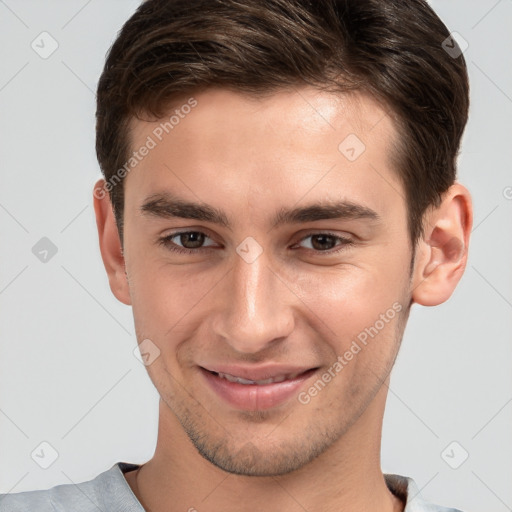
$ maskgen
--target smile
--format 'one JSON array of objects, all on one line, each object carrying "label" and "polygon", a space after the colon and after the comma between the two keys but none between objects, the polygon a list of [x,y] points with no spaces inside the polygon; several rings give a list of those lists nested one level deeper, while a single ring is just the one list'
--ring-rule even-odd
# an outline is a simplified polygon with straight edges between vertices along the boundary
[{"label": "smile", "polygon": [[[270,376],[262,374],[265,372],[255,372],[251,375],[247,375],[248,372],[235,372],[239,373],[246,373],[244,377],[225,372],[209,370],[199,366],[207,388],[222,403],[238,410],[246,410],[251,411],[271,409],[284,404],[293,397],[297,395],[304,386],[306,381],[313,377],[317,372],[319,368],[312,368],[305,370],[291,372],[281,372],[273,371],[274,375]],[[254,373],[260,373],[258,379]],[[246,378],[250,376],[254,378]]]},{"label": "smile", "polygon": [[303,372],[297,372],[292,374],[282,375],[266,379],[260,380],[250,380],[235,376],[225,373],[217,373],[218,376],[227,380],[231,382],[235,382],[246,385],[265,385],[274,383],[278,383],[282,382],[286,380],[292,380],[299,376]]}]

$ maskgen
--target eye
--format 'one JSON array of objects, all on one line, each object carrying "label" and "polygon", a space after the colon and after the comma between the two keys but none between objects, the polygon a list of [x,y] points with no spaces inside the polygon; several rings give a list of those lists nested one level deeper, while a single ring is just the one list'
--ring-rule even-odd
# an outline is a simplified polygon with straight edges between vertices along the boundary
[{"label": "eye", "polygon": [[[321,252],[331,254],[338,252],[345,249],[348,246],[354,245],[354,241],[348,238],[329,233],[314,233],[302,238],[301,243],[309,239],[311,241],[307,244],[307,248],[317,252]],[[332,249],[336,247],[339,247],[333,251]]]},{"label": "eye", "polygon": [[183,231],[181,232],[173,233],[159,239],[158,243],[164,246],[170,250],[179,253],[193,254],[199,252],[196,250],[216,245],[213,243],[205,246],[204,244],[206,240],[211,240],[205,233],[197,231]]},{"label": "eye", "polygon": [[[205,233],[198,231],[183,231],[172,233],[158,240],[159,244],[174,252],[184,254],[197,254],[203,250],[207,250],[216,244]],[[328,255],[339,252],[350,246],[354,245],[354,241],[348,238],[326,232],[320,233],[312,233],[301,239],[298,245],[310,240],[306,244],[306,249],[314,252],[318,254],[324,253]],[[204,243],[209,240],[209,244]]]}]

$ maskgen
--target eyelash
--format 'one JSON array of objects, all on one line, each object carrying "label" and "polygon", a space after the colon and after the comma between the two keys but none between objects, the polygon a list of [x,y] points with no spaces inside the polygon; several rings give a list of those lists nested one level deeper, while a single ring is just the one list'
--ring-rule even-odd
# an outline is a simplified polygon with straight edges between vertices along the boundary
[{"label": "eyelash", "polygon": [[[171,242],[172,239],[184,234],[188,234],[192,233],[197,234],[203,234],[209,238],[207,234],[200,231],[180,231],[178,232],[172,233],[163,237],[158,240],[158,244],[173,252],[181,254],[197,254],[199,251],[210,250],[210,247],[202,247],[195,249],[191,249],[183,248]],[[337,249],[332,249],[324,251],[311,249],[307,249],[308,251],[312,251],[317,254],[324,255],[332,255],[340,252],[346,249],[346,248],[354,245],[354,241],[348,238],[342,237],[329,232],[320,231],[320,232],[311,233],[301,239],[299,242],[302,242],[308,238],[319,235],[326,235],[332,237],[337,241],[341,242],[337,247]]]}]

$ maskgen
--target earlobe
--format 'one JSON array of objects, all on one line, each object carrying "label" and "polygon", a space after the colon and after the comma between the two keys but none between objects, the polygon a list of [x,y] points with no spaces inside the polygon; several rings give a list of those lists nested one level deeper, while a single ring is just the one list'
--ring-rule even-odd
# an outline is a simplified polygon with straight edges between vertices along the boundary
[{"label": "earlobe", "polygon": [[108,191],[105,187],[106,183],[104,179],[100,179],[94,184],[93,197],[94,207],[98,232],[100,249],[102,258],[108,277],[110,287],[115,297],[121,302],[127,305],[131,305],[131,300],[125,266],[125,262],[119,236],[111,201]]},{"label": "earlobe", "polygon": [[427,306],[433,306],[445,302],[452,294],[463,274],[467,263],[469,239],[472,226],[472,212],[471,197],[469,191],[459,183],[455,183],[443,196],[442,205],[428,213],[425,222],[425,230],[424,237],[419,241],[416,249],[417,253],[413,277],[412,301],[416,303]]}]

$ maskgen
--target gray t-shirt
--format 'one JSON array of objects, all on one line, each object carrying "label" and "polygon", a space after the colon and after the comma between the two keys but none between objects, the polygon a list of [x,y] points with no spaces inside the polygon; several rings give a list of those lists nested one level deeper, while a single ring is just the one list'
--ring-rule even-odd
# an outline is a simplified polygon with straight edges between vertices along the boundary
[{"label": "gray t-shirt", "polygon": [[[137,469],[139,465],[123,462],[119,462],[90,481],[78,484],[62,484],[47,490],[40,490],[6,494],[0,494],[0,512],[144,512],[143,508],[133,493],[124,476],[125,472]],[[430,504],[423,500],[414,481],[410,478],[387,474],[385,476],[387,485],[392,492],[406,502],[405,512],[461,512],[455,509],[450,509]]]}]

